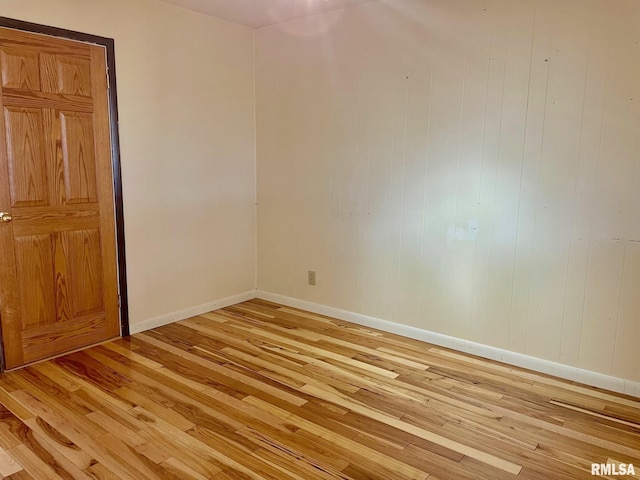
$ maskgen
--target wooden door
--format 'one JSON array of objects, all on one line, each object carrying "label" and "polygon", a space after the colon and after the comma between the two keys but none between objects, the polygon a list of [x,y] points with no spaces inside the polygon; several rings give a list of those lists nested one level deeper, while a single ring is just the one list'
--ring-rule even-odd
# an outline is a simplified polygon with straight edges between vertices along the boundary
[{"label": "wooden door", "polygon": [[114,211],[105,48],[97,46],[4,28],[0,29],[0,206],[3,216],[0,220],[0,308],[5,368],[9,369],[118,336],[119,319]]}]

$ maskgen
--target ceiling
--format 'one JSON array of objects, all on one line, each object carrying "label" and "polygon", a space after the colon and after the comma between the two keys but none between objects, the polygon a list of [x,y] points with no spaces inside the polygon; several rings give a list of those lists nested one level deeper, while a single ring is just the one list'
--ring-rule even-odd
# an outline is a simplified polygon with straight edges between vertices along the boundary
[{"label": "ceiling", "polygon": [[258,28],[308,16],[341,9],[356,5],[373,2],[378,0],[159,0],[163,2],[203,13],[254,28]]}]

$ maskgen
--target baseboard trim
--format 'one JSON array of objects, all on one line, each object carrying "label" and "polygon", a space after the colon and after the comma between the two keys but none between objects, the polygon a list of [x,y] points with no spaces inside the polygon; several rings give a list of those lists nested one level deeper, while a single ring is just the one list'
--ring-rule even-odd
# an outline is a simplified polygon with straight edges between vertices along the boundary
[{"label": "baseboard trim", "polygon": [[258,298],[328,316],[342,320],[423,341],[436,345],[494,360],[546,374],[600,388],[637,397],[640,397],[640,383],[594,372],[493,347],[408,326],[369,316],[268,292],[257,290],[254,295]]},{"label": "baseboard trim", "polygon": [[246,292],[216,300],[203,304],[151,318],[140,322],[130,324],[130,334],[138,333],[192,317],[198,315],[256,298],[256,290],[251,290]]}]

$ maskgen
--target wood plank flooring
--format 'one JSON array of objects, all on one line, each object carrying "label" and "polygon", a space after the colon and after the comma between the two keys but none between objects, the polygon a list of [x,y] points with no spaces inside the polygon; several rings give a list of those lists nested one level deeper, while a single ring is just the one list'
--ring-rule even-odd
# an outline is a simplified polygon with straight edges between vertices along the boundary
[{"label": "wood plank flooring", "polygon": [[0,477],[16,480],[35,479],[222,479],[354,479],[464,479],[591,479],[591,463],[631,463],[640,474],[640,400],[564,381],[348,323],[259,300],[253,300],[13,372],[0,375]]}]

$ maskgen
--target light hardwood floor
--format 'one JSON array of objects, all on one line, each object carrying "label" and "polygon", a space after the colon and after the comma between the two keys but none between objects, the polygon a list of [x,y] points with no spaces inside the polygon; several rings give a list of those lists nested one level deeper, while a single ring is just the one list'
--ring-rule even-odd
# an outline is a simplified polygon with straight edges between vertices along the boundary
[{"label": "light hardwood floor", "polygon": [[640,400],[563,381],[355,325],[258,300],[254,300],[0,376],[0,476],[12,479],[239,479],[262,478],[276,480],[299,479],[558,479],[591,478],[591,464],[610,462],[632,463],[640,474]]}]

